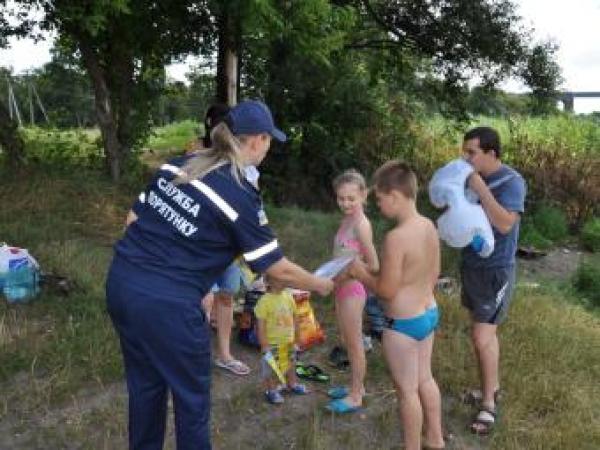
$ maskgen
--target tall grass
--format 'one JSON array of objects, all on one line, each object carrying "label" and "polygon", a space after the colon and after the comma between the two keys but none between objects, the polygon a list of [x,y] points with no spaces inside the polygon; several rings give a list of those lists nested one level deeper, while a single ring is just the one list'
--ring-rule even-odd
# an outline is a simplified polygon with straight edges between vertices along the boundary
[{"label": "tall grass", "polygon": [[417,146],[407,156],[417,169],[423,181],[429,180],[434,170],[449,160],[459,156],[463,133],[469,128],[481,125],[490,125],[499,131],[503,145],[503,160],[521,172],[527,180],[530,199],[541,200],[560,205],[567,213],[571,223],[579,225],[587,218],[600,212],[600,127],[597,122],[591,119],[566,115],[558,115],[544,118],[518,117],[508,119],[479,117],[467,124],[460,124],[438,117],[429,118],[416,127]]},{"label": "tall grass", "polygon": [[[121,234],[125,214],[139,190],[113,185],[93,171],[74,170],[58,173],[29,169],[19,173],[0,173],[3,182],[0,186],[0,222],[3,241],[28,248],[45,269],[73,279],[76,288],[67,298],[46,292],[29,305],[12,306],[0,301],[0,422],[11,426],[0,430],[26,429],[37,412],[55,410],[67,399],[80,397],[82,388],[101,388],[122,377],[121,358],[116,337],[105,312],[103,285],[114,242]],[[461,448],[477,448],[483,445],[499,449],[541,449],[600,448],[600,320],[598,314],[567,300],[568,292],[519,288],[506,325],[502,327],[502,385],[506,392],[497,432],[483,444],[463,432],[474,411],[456,401],[462,389],[476,384],[476,369],[468,341],[468,317],[459,304],[458,294],[438,295],[443,317],[434,355],[434,370],[444,394],[445,422],[458,436]],[[228,400],[231,404],[218,418],[257,426],[269,420],[268,426],[285,426],[287,441],[300,448],[395,448],[401,439],[392,387],[379,353],[369,356],[367,411],[365,416],[348,419],[334,418],[322,412],[317,400],[287,419],[285,415],[254,420],[252,414],[267,414],[251,394],[242,392]],[[339,217],[333,214],[269,207],[267,213],[288,257],[311,269],[328,258]],[[36,430],[36,442],[56,448],[88,445],[89,439],[108,449],[116,436],[121,440],[125,429],[124,400],[120,397],[109,406],[77,413],[73,421]],[[460,131],[440,122],[443,138],[433,129],[428,148],[439,148],[447,141],[446,149],[423,161],[432,168],[445,157],[459,155]],[[314,302],[320,320],[335,336],[331,299]],[[444,250],[443,272],[456,275],[457,251]],[[390,224],[373,220],[378,242]],[[265,438],[263,448],[277,448],[278,443]],[[596,285],[592,274],[584,287]],[[232,442],[223,434],[219,442]]]}]

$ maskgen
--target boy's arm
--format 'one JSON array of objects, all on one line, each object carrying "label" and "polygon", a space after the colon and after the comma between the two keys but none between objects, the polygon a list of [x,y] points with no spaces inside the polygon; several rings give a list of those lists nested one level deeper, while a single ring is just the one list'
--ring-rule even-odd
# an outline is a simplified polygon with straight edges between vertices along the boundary
[{"label": "boy's arm", "polygon": [[358,237],[360,242],[362,246],[365,250],[365,261],[368,267],[371,272],[375,272],[379,271],[379,261],[376,250],[373,243],[373,237],[372,226],[368,220],[363,220],[358,224],[357,231]]},{"label": "boy's arm", "polygon": [[357,261],[352,266],[350,270],[352,275],[363,283],[378,296],[386,300],[392,299],[398,290],[401,278],[402,263],[404,256],[402,249],[404,247],[402,243],[402,234],[395,230],[393,230],[386,235],[383,246],[381,266],[379,271],[376,275],[368,271],[366,266]]},{"label": "boy's arm", "polygon": [[471,189],[479,196],[480,202],[485,212],[491,223],[501,234],[508,234],[519,217],[519,213],[514,211],[510,211],[504,208],[496,199],[481,177],[477,172],[470,175],[468,182]]}]

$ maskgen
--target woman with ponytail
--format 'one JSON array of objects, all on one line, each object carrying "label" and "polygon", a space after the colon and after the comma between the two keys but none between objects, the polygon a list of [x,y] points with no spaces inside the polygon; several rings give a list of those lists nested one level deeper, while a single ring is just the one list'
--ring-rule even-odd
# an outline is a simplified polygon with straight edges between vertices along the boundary
[{"label": "woman with ponytail", "polygon": [[124,236],[116,245],[106,285],[108,311],[119,336],[124,359],[129,397],[129,442],[132,449],[163,448],[167,406],[167,390],[171,391],[175,415],[177,449],[210,449],[210,382],[211,360],[210,329],[198,299],[204,297],[216,280],[237,256],[241,255],[255,273],[264,273],[293,287],[328,294],[333,286],[330,280],[315,276],[285,258],[271,229],[258,190],[244,177],[244,167],[251,165],[258,166],[266,156],[272,139],[285,143],[286,135],[275,127],[269,107],[258,101],[245,101],[232,108],[223,121],[215,126],[210,133],[212,144],[208,149],[171,160],[160,168],[151,182],[139,196],[128,216],[128,224]]}]

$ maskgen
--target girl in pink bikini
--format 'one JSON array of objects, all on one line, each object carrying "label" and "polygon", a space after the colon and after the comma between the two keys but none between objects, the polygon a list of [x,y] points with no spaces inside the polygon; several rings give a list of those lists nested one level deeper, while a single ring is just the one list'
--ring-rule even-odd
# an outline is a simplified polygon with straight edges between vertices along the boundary
[{"label": "girl in pink bikini", "polygon": [[[366,371],[366,362],[362,336],[362,319],[367,293],[363,283],[343,275],[336,279],[335,298],[335,307],[341,343],[346,347],[351,370],[351,381],[350,388],[335,388],[330,391],[330,395],[334,399],[326,406],[329,410],[339,413],[347,413],[356,411],[361,408],[364,392],[364,379]],[[356,255],[364,260],[370,270],[376,272],[379,268],[378,258],[373,243],[372,227],[363,209],[368,193],[364,177],[357,170],[350,169],[335,178],[333,185],[338,205],[343,213],[343,218],[334,240],[334,257],[350,254]]]}]

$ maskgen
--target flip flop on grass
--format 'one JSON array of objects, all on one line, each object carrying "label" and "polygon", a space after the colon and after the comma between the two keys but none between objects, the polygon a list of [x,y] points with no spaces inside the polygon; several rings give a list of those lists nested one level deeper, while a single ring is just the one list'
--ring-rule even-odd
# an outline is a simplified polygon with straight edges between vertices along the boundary
[{"label": "flip flop on grass", "polygon": [[330,382],[330,376],[317,366],[313,364],[306,365],[306,364],[297,361],[295,370],[298,377],[312,381],[323,382]]},{"label": "flip flop on grass", "polygon": [[215,359],[214,363],[218,367],[222,368],[231,372],[236,375],[243,376],[250,374],[250,369],[247,365],[240,361],[235,359],[232,359],[228,361],[224,361],[219,359]]},{"label": "flip flop on grass", "polygon": [[345,398],[332,400],[325,407],[327,410],[337,414],[348,414],[360,411],[363,409],[362,406],[355,406],[348,403]]},{"label": "flip flop on grass", "polygon": [[336,386],[331,388],[327,391],[327,395],[331,398],[335,400],[336,399],[342,399],[348,396],[349,392],[348,388],[344,386]]}]

